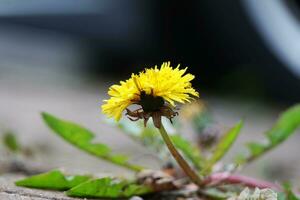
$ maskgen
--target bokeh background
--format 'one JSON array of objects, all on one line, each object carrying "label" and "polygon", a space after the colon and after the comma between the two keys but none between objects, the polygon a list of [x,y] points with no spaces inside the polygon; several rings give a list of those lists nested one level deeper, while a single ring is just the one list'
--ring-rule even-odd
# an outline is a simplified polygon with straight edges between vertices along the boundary
[{"label": "bokeh background", "polygon": [[[219,124],[226,129],[243,117],[246,123],[241,136],[227,160],[236,152],[240,151],[245,141],[251,139],[260,140],[264,131],[271,127],[280,112],[300,101],[300,3],[296,0],[237,0],[219,1],[215,0],[187,1],[89,0],[29,0],[25,1],[1,0],[0,7],[0,121],[1,130],[11,129],[16,133],[22,144],[36,148],[39,155],[33,161],[49,168],[64,167],[70,170],[78,170],[96,172],[113,172],[121,174],[128,172],[123,169],[107,164],[81,152],[67,144],[49,131],[40,118],[40,111],[47,111],[61,117],[83,124],[98,133],[97,139],[111,144],[115,151],[126,153],[133,155],[133,161],[156,168],[161,167],[154,155],[147,151],[141,146],[131,141],[118,130],[105,123],[105,118],[100,111],[100,106],[109,86],[147,67],[159,65],[164,61],[170,61],[175,65],[188,66],[190,72],[196,75],[193,85],[200,91],[201,99],[205,100]],[[257,162],[252,164],[243,171],[247,174],[271,180],[293,179],[296,183],[300,173],[299,134],[295,134],[292,138],[273,152],[269,153]]]}]

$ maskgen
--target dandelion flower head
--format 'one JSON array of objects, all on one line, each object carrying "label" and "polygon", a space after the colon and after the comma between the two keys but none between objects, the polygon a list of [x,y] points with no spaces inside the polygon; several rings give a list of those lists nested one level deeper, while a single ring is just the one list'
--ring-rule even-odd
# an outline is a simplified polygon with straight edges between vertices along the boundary
[{"label": "dandelion flower head", "polygon": [[[177,112],[172,111],[176,102],[183,104],[193,99],[193,97],[199,97],[198,93],[192,86],[191,82],[194,78],[194,75],[186,73],[187,68],[181,70],[179,65],[175,68],[171,67],[170,62],[164,62],[159,69],[156,65],[154,68],[147,68],[138,74],[132,74],[128,80],[124,81],[120,81],[120,84],[113,85],[109,88],[108,95],[111,97],[107,100],[104,100],[104,104],[102,106],[102,111],[109,117],[113,117],[116,121],[120,120],[123,111],[127,110],[126,116],[127,114],[131,120],[135,121],[139,119],[144,119],[145,125],[150,117],[152,117],[155,125],[159,127],[161,115],[170,119],[177,115]],[[132,112],[128,108],[129,106],[135,104],[142,106],[137,110]]]}]

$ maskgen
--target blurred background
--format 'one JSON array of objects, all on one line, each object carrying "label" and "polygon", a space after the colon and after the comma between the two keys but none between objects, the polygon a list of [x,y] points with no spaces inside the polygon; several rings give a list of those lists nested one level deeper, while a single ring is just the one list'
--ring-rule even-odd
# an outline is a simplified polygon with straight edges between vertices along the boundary
[{"label": "blurred background", "polygon": [[[1,0],[0,10],[0,124],[3,129],[11,129],[15,131],[22,142],[40,149],[41,155],[36,161],[51,167],[64,167],[81,170],[98,171],[118,171],[123,174],[122,168],[113,167],[81,153],[63,142],[49,131],[40,119],[39,112],[46,111],[82,124],[99,133],[99,138],[114,146],[115,150],[135,154],[135,161],[158,168],[159,164],[148,155],[142,147],[132,142],[113,128],[103,123],[105,117],[100,114],[100,106],[110,85],[130,76],[131,72],[138,72],[144,68],[159,65],[164,61],[170,61],[175,65],[188,66],[190,72],[197,76],[193,83],[200,92],[202,99],[206,100],[219,123],[228,128],[242,117],[246,122],[243,135],[233,151],[238,151],[245,140],[260,138],[261,133],[270,127],[281,110],[300,101],[300,2],[296,0],[230,0],[226,1],[208,0],[183,2],[179,1],[97,0],[29,0],[25,1]],[[298,152],[299,134],[261,161],[246,169],[245,173],[270,179],[289,179],[300,175],[300,168],[292,167],[299,162],[299,155],[289,153]],[[73,159],[74,154],[79,155],[78,159]],[[41,149],[48,153],[46,157]],[[116,140],[116,133],[120,139]]]},{"label": "blurred background", "polygon": [[1,3],[0,14],[1,66],[1,76],[22,74],[22,76],[32,76],[38,79],[37,74],[50,73],[47,79],[65,79],[65,75],[84,81],[98,81],[101,76],[110,77],[126,77],[132,72],[136,72],[147,66],[152,66],[168,60],[190,67],[190,71],[197,75],[196,85],[209,92],[216,92],[231,95],[247,96],[247,98],[267,98],[276,102],[294,102],[300,99],[300,80],[300,61],[298,57],[300,49],[299,2],[295,0],[283,1],[267,1],[249,0],[231,1],[222,3],[215,1],[194,1],[186,3],[178,1],[146,1],[142,2],[133,0],[119,1],[121,0],[106,1],[89,0],[41,1],[31,0],[22,3],[10,0],[6,0]]}]

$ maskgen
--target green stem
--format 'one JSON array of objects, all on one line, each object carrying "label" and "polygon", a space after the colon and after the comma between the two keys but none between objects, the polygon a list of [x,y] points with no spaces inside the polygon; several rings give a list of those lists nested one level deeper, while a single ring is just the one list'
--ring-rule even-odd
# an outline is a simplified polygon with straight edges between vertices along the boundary
[{"label": "green stem", "polygon": [[199,186],[203,185],[202,184],[202,181],[200,177],[197,174],[189,165],[184,159],[181,155],[177,150],[173,144],[166,131],[162,123],[159,129],[163,139],[167,146],[170,152],[179,165],[186,174],[191,180],[193,182]]}]

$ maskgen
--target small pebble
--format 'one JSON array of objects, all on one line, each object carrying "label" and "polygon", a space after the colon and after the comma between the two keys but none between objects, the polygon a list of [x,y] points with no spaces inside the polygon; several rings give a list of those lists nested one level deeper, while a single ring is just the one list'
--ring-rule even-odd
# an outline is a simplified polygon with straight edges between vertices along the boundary
[{"label": "small pebble", "polygon": [[130,200],[142,200],[144,199],[138,196],[134,196],[129,199]]}]

